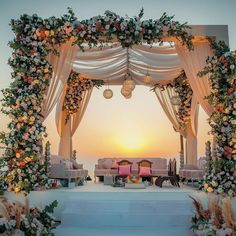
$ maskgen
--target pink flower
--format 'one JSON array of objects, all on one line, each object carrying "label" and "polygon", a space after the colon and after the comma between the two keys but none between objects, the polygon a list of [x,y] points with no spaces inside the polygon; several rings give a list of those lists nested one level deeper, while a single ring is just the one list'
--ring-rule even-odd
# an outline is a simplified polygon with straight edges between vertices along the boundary
[{"label": "pink flower", "polygon": [[29,133],[24,133],[23,138],[24,140],[28,140],[29,136]]}]

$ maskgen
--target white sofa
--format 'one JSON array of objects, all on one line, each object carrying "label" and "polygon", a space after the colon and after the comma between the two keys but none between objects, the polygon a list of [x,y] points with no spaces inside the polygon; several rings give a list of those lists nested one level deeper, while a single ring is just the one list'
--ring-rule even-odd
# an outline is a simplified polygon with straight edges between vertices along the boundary
[{"label": "white sofa", "polygon": [[49,173],[49,177],[53,179],[57,179],[61,180],[62,185],[69,185],[67,184],[71,182],[71,180],[75,180],[76,183],[79,179],[80,180],[84,181],[88,175],[88,170],[83,169],[83,164],[77,164],[76,168],[73,167],[73,161],[71,160],[66,160],[66,162],[62,156],[55,155],[51,155],[50,162],[51,166],[50,167]]},{"label": "white sofa", "polygon": [[114,169],[112,167],[112,162],[114,161],[119,162],[123,160],[126,160],[132,163],[131,168],[131,173],[134,174],[138,174],[138,168],[139,170],[138,163],[141,161],[146,160],[151,162],[151,176],[154,177],[160,176],[164,176],[168,174],[167,163],[167,159],[163,158],[100,158],[102,159],[98,159],[98,163],[95,165],[94,176],[95,181],[96,181],[96,177],[103,177],[107,175],[117,176],[118,174],[118,168]]},{"label": "white sofa", "polygon": [[180,169],[179,174],[180,178],[185,181],[197,181],[202,180],[206,171],[207,166],[207,162],[205,157],[200,157],[198,161],[196,166],[194,165],[185,165],[183,169]]}]

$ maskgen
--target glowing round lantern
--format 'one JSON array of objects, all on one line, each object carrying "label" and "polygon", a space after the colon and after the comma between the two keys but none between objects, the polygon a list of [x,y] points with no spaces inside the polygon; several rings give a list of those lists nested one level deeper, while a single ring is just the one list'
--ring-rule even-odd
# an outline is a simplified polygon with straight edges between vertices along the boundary
[{"label": "glowing round lantern", "polygon": [[146,84],[150,84],[152,80],[152,78],[148,72],[147,73],[143,79],[144,83]]},{"label": "glowing round lantern", "polygon": [[127,98],[125,99],[130,99],[132,96],[132,92],[128,95],[123,97]]},{"label": "glowing round lantern", "polygon": [[103,93],[104,98],[108,99],[112,98],[113,94],[113,91],[110,89],[105,89]]},{"label": "glowing round lantern", "polygon": [[133,79],[129,78],[127,79],[125,79],[123,83],[123,87],[127,90],[129,90],[133,91],[135,88],[135,83]]},{"label": "glowing round lantern", "polygon": [[121,94],[125,97],[130,95],[132,91],[124,88],[123,86],[121,89]]}]

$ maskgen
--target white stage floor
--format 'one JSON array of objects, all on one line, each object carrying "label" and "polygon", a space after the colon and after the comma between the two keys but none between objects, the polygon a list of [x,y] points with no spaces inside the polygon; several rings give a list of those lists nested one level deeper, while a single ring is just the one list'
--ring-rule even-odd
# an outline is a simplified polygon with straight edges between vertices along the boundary
[{"label": "white stage floor", "polygon": [[[47,204],[51,203],[52,201],[57,200],[59,204],[55,211],[55,216],[60,221],[62,212],[65,207],[65,203],[69,201],[69,199],[85,200],[92,200],[96,199],[107,200],[127,200],[131,199],[142,200],[160,200],[164,199],[173,200],[189,200],[189,195],[194,195],[198,194],[204,196],[205,194],[197,189],[190,186],[183,185],[179,188],[174,187],[167,183],[163,183],[163,188],[160,188],[154,185],[153,186],[149,186],[145,189],[127,189],[105,185],[100,182],[95,183],[93,182],[88,182],[83,186],[76,187],[72,189],[66,188],[62,188],[44,191],[34,191],[29,194],[30,201],[30,205],[35,206],[39,206],[43,207]],[[13,200],[24,201],[24,195],[17,195],[10,193],[5,194],[8,198]]]},{"label": "white stage floor", "polygon": [[[87,182],[84,186],[80,186],[72,189],[67,188],[63,188],[52,190],[31,192],[29,196],[31,205],[44,206],[55,200],[59,201],[59,205],[55,212],[56,220],[61,220],[61,224],[55,231],[55,236],[121,236],[139,236],[143,235],[148,236],[189,236],[193,234],[189,228],[191,225],[191,218],[193,214],[193,206],[192,201],[189,196],[196,196],[206,199],[206,194],[190,186],[183,185],[179,188],[174,187],[165,182],[162,189],[153,185],[144,189],[132,189],[116,188],[99,183]],[[7,197],[13,200],[17,199],[24,202],[24,197],[15,195],[10,193],[6,193]],[[236,206],[236,199],[234,199],[234,206]]]},{"label": "white stage floor", "polygon": [[192,192],[196,192],[198,188],[195,188],[190,185],[184,185],[182,183],[180,188],[177,188],[173,186],[169,183],[167,182],[163,183],[163,187],[161,188],[154,185],[148,187],[144,189],[127,189],[120,187],[114,187],[107,185],[105,185],[101,182],[97,182],[95,183],[91,181],[86,183],[85,184],[84,186],[80,186],[72,189],[67,188],[63,188],[52,190],[47,190],[50,191],[54,191],[79,192],[187,192],[185,191]]}]

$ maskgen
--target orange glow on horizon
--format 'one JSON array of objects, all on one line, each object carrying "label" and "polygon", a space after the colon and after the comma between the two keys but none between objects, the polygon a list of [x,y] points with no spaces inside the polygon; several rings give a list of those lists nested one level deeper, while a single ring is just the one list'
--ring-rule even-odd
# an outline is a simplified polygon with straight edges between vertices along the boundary
[{"label": "orange glow on horizon", "polygon": [[133,134],[128,133],[116,138],[114,141],[116,145],[118,150],[123,154],[127,155],[128,156],[136,155],[143,152],[147,149],[147,145],[146,141],[144,137],[139,135],[140,136]]}]

